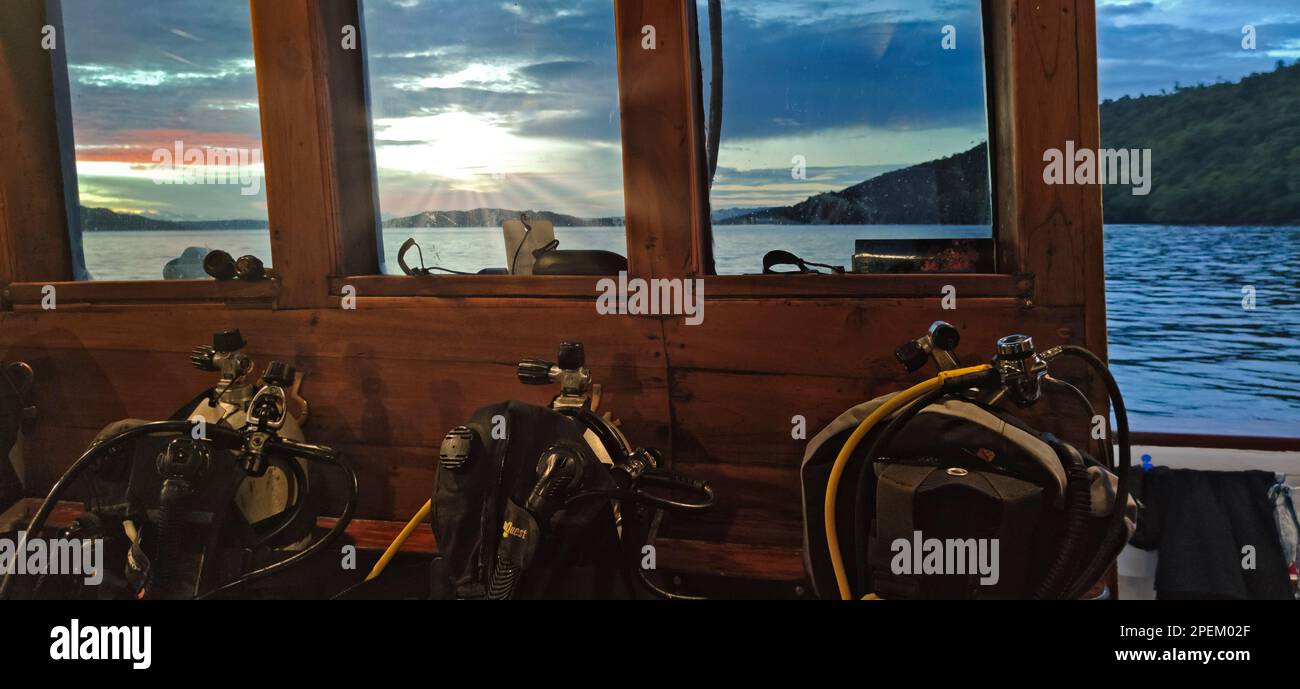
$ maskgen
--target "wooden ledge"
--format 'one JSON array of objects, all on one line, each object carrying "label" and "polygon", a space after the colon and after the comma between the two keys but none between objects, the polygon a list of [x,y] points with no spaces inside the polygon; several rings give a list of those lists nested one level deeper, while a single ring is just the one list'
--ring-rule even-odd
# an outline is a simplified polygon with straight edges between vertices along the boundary
[{"label": "wooden ledge", "polygon": [[273,303],[279,292],[279,280],[273,277],[265,280],[246,282],[238,280],[222,281],[207,279],[183,280],[105,281],[66,281],[10,283],[4,290],[5,303],[14,307],[40,307],[47,286],[54,286],[58,308],[73,304],[144,304],[169,303]]},{"label": "wooden ledge", "polygon": [[[855,297],[868,298],[941,298],[945,287],[951,285],[959,298],[1031,298],[1033,290],[1033,277],[1026,275],[987,274],[758,274],[709,276],[703,278],[705,298],[781,298]],[[608,277],[589,276],[430,275],[423,276],[364,275],[330,279],[330,295],[340,297],[345,286],[354,287],[356,297],[398,297],[402,296],[445,297],[509,297],[595,299],[598,294],[597,282]]]}]

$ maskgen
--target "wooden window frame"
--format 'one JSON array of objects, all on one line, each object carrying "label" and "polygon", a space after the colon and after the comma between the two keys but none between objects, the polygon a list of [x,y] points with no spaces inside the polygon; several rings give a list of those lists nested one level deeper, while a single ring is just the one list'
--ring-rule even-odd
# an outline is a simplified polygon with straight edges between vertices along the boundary
[{"label": "wooden window frame", "polygon": [[[22,194],[40,201],[25,215],[6,205],[7,230],[0,244],[0,273],[8,305],[35,305],[44,285],[55,285],[63,302],[106,303],[261,301],[277,309],[333,307],[349,284],[357,296],[593,298],[598,278],[482,275],[383,276],[374,157],[367,101],[364,44],[347,51],[340,40],[343,26],[362,27],[359,0],[250,0],[250,14],[258,82],[274,278],[259,286],[193,281],[74,282],[74,232],[49,232],[52,218],[64,228],[76,222],[75,178],[64,180],[71,135],[65,76],[60,80],[61,51],[54,51],[36,89],[16,80],[0,83],[0,93],[19,103],[24,123],[48,130],[32,132],[43,155],[19,162],[29,174],[5,177],[10,199]],[[933,298],[937,286],[953,284],[962,296],[1035,299],[1033,247],[1017,231],[1025,208],[1016,205],[1018,171],[1038,162],[1018,159],[1014,91],[1017,32],[1011,8],[986,11],[991,107],[999,272],[994,274],[930,275],[708,275],[709,228],[695,4],[689,0],[615,0],[629,275],[633,277],[704,277],[711,297],[846,297]],[[15,0],[30,9],[24,36],[39,36],[36,26],[56,19],[58,0]],[[643,27],[655,27],[656,49],[642,49]],[[1076,284],[1056,290],[1077,299]],[[28,222],[37,213],[44,222]]]},{"label": "wooden window frame", "polygon": [[[945,275],[959,276],[967,289],[961,292],[983,297],[1012,296],[1028,297],[1032,291],[1032,276],[1014,273],[1008,261],[1004,266],[998,241],[1001,216],[1005,205],[1000,197],[999,179],[1001,172],[998,163],[1005,151],[998,147],[1000,126],[1013,115],[1006,109],[1009,104],[998,99],[997,95],[1004,80],[997,77],[994,68],[999,47],[996,41],[1006,33],[994,31],[995,23],[1009,19],[995,9],[996,0],[976,0],[980,6],[982,34],[985,107],[988,129],[990,209],[991,238],[977,238],[982,247],[992,252],[995,269],[992,273],[950,273]],[[827,278],[847,282],[833,293],[844,295],[862,293],[866,296],[881,292],[877,283],[891,281],[900,283],[894,290],[903,293],[932,295],[930,280],[916,279],[934,275],[902,274],[867,274],[848,271]],[[782,295],[788,287],[798,285],[773,274],[749,273],[734,275],[716,275],[710,263],[698,265],[699,272],[715,277],[712,281],[742,293]],[[697,128],[704,132],[703,81],[703,65],[699,60],[699,35],[695,4],[687,1],[692,15],[691,22],[696,39],[691,59],[701,70],[693,75]],[[707,245],[712,241],[713,227],[709,211],[711,204],[708,186],[701,189],[704,209],[700,214],[700,242]],[[799,280],[822,279],[803,274]],[[1024,289],[1008,289],[1012,285],[1018,285]],[[951,284],[953,280],[945,280],[942,284]]]}]

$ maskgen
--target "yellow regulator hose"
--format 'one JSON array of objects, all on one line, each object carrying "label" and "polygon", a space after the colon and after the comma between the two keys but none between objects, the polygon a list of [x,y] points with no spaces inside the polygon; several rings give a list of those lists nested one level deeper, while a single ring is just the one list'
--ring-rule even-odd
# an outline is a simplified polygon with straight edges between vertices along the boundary
[{"label": "yellow regulator hose", "polygon": [[429,515],[431,511],[431,500],[428,500],[412,518],[388,547],[366,577],[366,582],[380,575],[410,536]]},{"label": "yellow regulator hose", "polygon": [[827,544],[841,600],[850,600],[852,594],[839,543],[835,516],[839,483],[852,454],[865,436],[879,423],[921,396],[943,387],[950,379],[973,374],[982,374],[992,369],[988,364],[941,372],[938,376],[916,385],[892,397],[875,410],[861,422],[845,443],[835,459],[827,484],[824,511]]}]

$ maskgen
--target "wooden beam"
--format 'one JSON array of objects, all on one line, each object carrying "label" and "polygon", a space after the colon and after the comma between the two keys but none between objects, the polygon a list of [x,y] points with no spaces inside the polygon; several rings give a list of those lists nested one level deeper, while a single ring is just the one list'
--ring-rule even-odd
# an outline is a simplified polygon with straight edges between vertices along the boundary
[{"label": "wooden beam", "polygon": [[[79,235],[78,200],[65,54],[66,42],[58,3],[41,0],[9,0],[0,9],[0,139],[0,249],[0,282],[74,279],[85,277]],[[53,42],[48,51],[42,42]]]},{"label": "wooden beam", "polygon": [[379,272],[368,118],[365,113],[365,93],[360,42],[354,50],[343,48],[343,27],[350,25],[360,31],[357,0],[251,0],[252,32],[257,70],[273,262],[282,276],[279,308],[325,307],[329,302],[329,277]]},{"label": "wooden beam", "polygon": [[994,65],[1000,183],[999,206],[1005,225],[999,239],[1005,270],[1035,274],[1035,303],[1052,306],[1089,305],[1089,347],[1104,352],[1104,291],[1102,263],[1101,191],[1097,185],[1049,185],[1043,181],[1044,155],[1050,149],[1064,150],[1070,140],[1078,148],[1099,148],[1099,118],[1097,104],[1095,18],[1092,0],[1018,0],[993,5],[991,34],[996,44]]},{"label": "wooden beam", "polygon": [[615,0],[626,217],[630,274],[643,277],[676,277],[700,274],[702,225],[707,199],[702,197],[703,130],[698,121],[697,86],[694,82],[695,66],[690,59],[695,47],[693,0]]},{"label": "wooden beam", "polygon": [[250,282],[238,281],[198,280],[165,280],[23,283],[9,284],[4,291],[5,302],[12,305],[27,306],[40,304],[44,296],[43,292],[47,286],[53,286],[59,309],[68,304],[139,304],[217,302],[261,302],[269,305],[278,292],[278,281],[273,279]]}]

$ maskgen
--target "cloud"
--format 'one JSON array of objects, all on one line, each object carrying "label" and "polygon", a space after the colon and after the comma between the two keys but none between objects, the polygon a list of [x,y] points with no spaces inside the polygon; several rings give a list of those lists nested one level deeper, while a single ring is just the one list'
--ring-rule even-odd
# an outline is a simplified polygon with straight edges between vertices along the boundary
[{"label": "cloud", "polygon": [[[1220,81],[1235,81],[1253,72],[1271,71],[1278,59],[1298,57],[1293,48],[1300,36],[1300,7],[1292,0],[1253,0],[1248,4],[1220,2],[1216,0],[1160,0],[1136,2],[1120,0],[1102,0],[1098,8],[1098,46],[1100,91],[1103,98],[1114,98],[1172,90],[1175,84],[1190,85]],[[1245,49],[1242,44],[1243,30],[1248,25],[1254,27],[1257,43],[1255,50]]]},{"label": "cloud", "polygon": [[[779,12],[768,3],[724,5],[724,137],[746,139],[860,126],[899,131],[967,125],[984,120],[986,108],[978,3],[967,0],[958,11],[948,2],[941,13],[920,3],[914,12],[878,11],[872,3],[789,3],[788,12]],[[956,28],[957,50],[940,50],[943,26]],[[814,21],[818,13],[802,14],[795,11],[816,8],[833,16],[833,21]],[[710,60],[706,36],[701,39],[702,61],[707,66]]]}]

